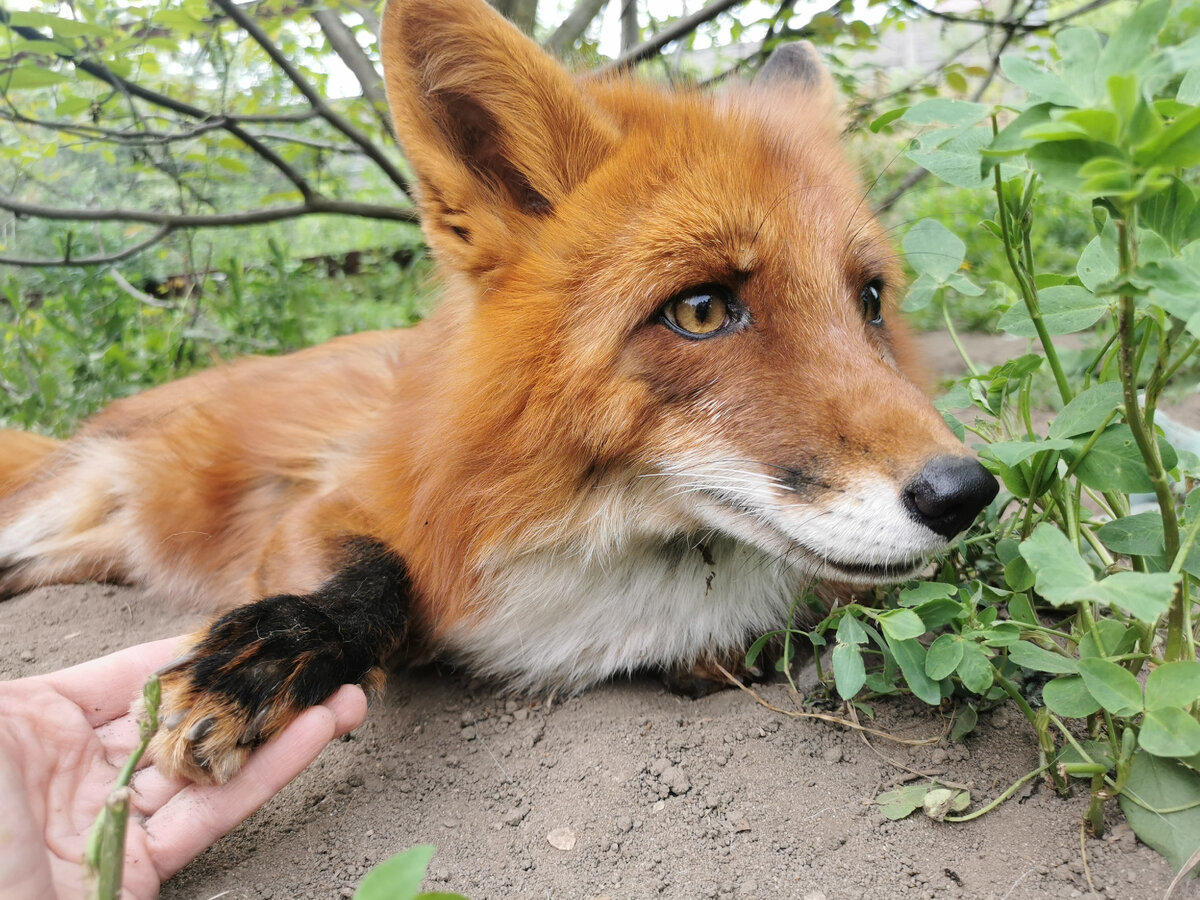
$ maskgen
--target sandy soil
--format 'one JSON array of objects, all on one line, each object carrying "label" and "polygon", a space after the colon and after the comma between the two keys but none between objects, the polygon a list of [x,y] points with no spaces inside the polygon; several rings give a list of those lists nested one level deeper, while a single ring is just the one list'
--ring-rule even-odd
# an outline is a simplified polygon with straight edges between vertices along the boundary
[{"label": "sandy soil", "polygon": [[[914,770],[968,785],[978,802],[990,798],[1036,765],[1034,738],[1019,715],[1003,708],[986,716],[964,745],[905,746],[768,710],[743,693],[729,690],[697,701],[676,698],[651,679],[610,684],[564,701],[513,699],[453,672],[398,673],[362,728],[333,746],[270,804],[169,882],[162,895],[170,900],[349,897],[368,867],[417,842],[438,846],[426,889],[459,891],[473,898],[805,898],[1062,898],[1088,896],[1137,900],[1162,897],[1172,874],[1163,859],[1138,843],[1111,803],[1107,836],[1086,841],[1086,861],[1079,845],[1084,796],[1063,800],[1036,782],[993,813],[966,825],[941,825],[921,816],[889,823],[872,802],[880,791],[915,780]],[[179,634],[199,625],[199,617],[164,610],[161,601],[134,589],[85,585],[44,588],[0,604],[0,679],[45,672],[149,639]],[[904,738],[938,737],[944,726],[937,712],[904,700],[877,705],[877,727]],[[762,687],[761,697],[782,709],[798,709],[785,685]],[[555,849],[546,836],[565,827],[576,836],[573,850]],[[1196,881],[1176,890],[1174,898],[1200,898]],[[932,345],[932,359],[947,360],[944,345]]]}]

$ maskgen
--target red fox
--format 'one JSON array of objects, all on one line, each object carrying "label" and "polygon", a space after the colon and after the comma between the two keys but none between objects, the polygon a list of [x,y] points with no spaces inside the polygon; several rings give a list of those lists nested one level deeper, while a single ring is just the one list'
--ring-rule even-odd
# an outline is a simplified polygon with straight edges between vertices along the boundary
[{"label": "red fox", "polygon": [[121,580],[225,612],[163,674],[163,724],[150,751],[164,773],[220,783],[297,714],[347,682],[379,687],[388,657],[438,655],[523,689],[578,689],[614,674],[725,658],[782,620],[796,595],[818,578],[866,585],[909,577],[969,525],[998,486],[949,431],[924,394],[913,342],[894,314],[902,276],[840,147],[831,81],[808,44],[777,53],[754,83],[714,94],[651,87],[623,77],[575,79],[480,0],[390,0],[381,41],[389,100],[416,179],[424,232],[440,268],[443,298],[434,316],[412,329],[350,336],[279,358],[249,358],[113,403],[64,443],[0,432],[0,596],[56,581]]}]

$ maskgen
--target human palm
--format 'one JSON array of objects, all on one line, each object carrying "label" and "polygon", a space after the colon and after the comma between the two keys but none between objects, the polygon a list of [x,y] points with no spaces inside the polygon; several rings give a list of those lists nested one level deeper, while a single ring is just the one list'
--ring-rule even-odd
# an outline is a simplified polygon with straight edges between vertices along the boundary
[{"label": "human palm", "polygon": [[[0,807],[7,810],[0,822],[0,898],[74,898],[84,896],[81,861],[91,825],[139,737],[136,719],[129,714],[130,703],[151,671],[167,662],[181,642],[178,637],[139,646],[73,668],[41,676],[0,683]],[[321,705],[302,713],[278,738],[259,749],[233,780],[224,785],[202,786],[164,777],[145,759],[134,777],[125,858],[123,898],[154,898],[164,881],[270,798],[307,765],[331,739],[358,726],[365,716],[366,700],[360,688],[346,685]]]}]

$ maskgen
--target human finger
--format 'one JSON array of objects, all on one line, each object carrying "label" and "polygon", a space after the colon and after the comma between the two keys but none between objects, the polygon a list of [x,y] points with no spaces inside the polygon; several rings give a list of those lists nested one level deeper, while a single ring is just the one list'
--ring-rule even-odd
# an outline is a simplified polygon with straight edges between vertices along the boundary
[{"label": "human finger", "polygon": [[[190,784],[186,779],[175,777],[165,777],[153,764],[147,765],[148,757],[144,757],[132,782],[134,808],[144,816],[152,815]],[[360,725],[365,717],[368,704],[362,689],[355,685],[345,685],[322,704],[334,715],[334,733],[331,739],[347,733]]]},{"label": "human finger", "polygon": [[79,707],[93,727],[106,723],[128,712],[130,704],[137,695],[151,672],[165,664],[177,655],[186,638],[181,636],[142,644],[63,670],[34,677],[48,684]]},{"label": "human finger", "polygon": [[[257,809],[304,769],[339,732],[339,727],[352,719],[353,711],[345,708],[345,700],[340,698],[333,708],[324,704],[308,709],[293,721],[280,736],[258,749],[239,773],[225,785],[190,785],[169,799],[144,823],[150,851],[160,877],[165,880]],[[326,703],[331,703],[344,692],[340,691]]]}]

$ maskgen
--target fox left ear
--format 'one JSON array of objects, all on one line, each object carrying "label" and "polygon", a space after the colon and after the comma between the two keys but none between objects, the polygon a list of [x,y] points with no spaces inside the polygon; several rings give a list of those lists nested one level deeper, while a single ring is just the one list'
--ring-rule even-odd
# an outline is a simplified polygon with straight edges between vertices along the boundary
[{"label": "fox left ear", "polygon": [[477,275],[495,267],[534,218],[549,215],[607,154],[615,138],[615,129],[584,97],[565,70],[481,0],[391,0],[385,8],[381,42],[389,101],[406,154],[416,173],[423,226],[433,250],[454,267]]}]

